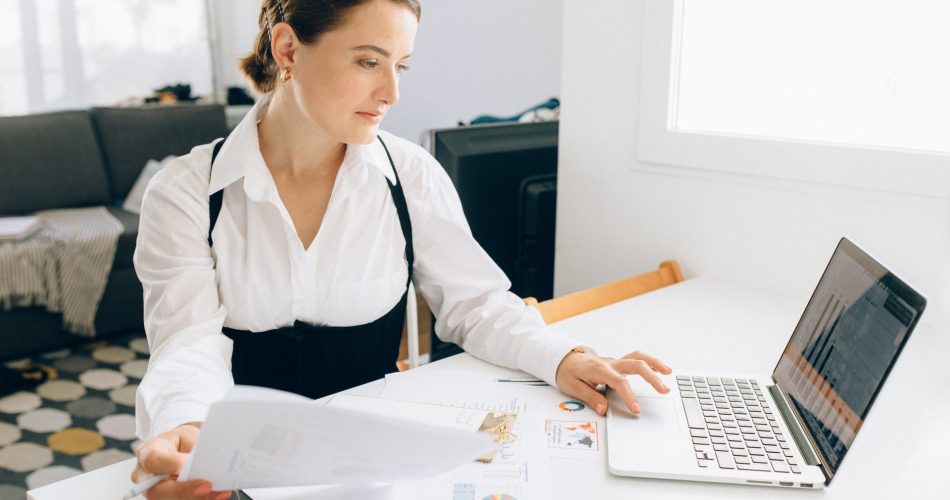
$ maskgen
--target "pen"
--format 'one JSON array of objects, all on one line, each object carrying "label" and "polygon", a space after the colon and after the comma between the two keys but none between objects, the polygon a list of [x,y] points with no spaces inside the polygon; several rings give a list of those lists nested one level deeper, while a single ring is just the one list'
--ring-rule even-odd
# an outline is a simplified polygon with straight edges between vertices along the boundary
[{"label": "pen", "polygon": [[140,483],[136,483],[123,498],[123,500],[128,500],[142,494],[146,491],[160,482],[170,475],[168,474],[159,474],[151,477]]}]

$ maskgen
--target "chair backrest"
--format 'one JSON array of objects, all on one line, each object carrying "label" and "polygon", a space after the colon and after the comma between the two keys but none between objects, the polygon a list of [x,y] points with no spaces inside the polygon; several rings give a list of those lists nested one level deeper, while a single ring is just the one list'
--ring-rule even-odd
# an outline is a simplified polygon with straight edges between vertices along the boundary
[{"label": "chair backrest", "polygon": [[684,277],[676,260],[663,261],[657,270],[605,284],[541,302],[529,297],[524,299],[526,304],[536,307],[547,324],[553,323],[607,305],[682,281]]}]

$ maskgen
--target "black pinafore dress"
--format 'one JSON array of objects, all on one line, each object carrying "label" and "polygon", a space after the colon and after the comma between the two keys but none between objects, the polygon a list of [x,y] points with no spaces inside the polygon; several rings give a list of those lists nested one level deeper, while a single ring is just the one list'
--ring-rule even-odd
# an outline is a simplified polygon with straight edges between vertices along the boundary
[{"label": "black pinafore dress", "polygon": [[[396,371],[396,364],[402,333],[413,266],[412,231],[405,197],[391,156],[382,138],[377,138],[386,152],[396,180],[395,185],[387,179],[405,241],[405,258],[408,268],[407,290],[393,309],[373,322],[363,325],[343,327],[317,326],[297,321],[291,326],[263,332],[254,332],[223,328],[223,333],[233,341],[232,374],[236,384],[259,386],[288,391],[315,399],[377,379]],[[213,244],[211,234],[223,202],[223,189],[211,194],[209,201],[210,223],[208,237],[209,246]],[[211,162],[212,166],[222,144],[224,139],[214,146]]]}]

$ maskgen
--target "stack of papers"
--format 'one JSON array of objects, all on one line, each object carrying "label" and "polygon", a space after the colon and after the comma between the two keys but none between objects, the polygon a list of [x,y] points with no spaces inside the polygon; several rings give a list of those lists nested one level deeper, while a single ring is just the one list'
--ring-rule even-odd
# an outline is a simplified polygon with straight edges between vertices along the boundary
[{"label": "stack of papers", "polygon": [[[352,484],[369,485],[425,478],[442,474],[497,450],[495,441],[486,434],[474,432],[465,425],[429,425],[352,409],[345,406],[322,405],[307,398],[284,392],[254,387],[236,386],[226,399],[212,406],[204,423],[200,438],[178,480],[203,479],[211,482],[215,490],[327,484]],[[467,411],[460,423],[478,418]]]}]

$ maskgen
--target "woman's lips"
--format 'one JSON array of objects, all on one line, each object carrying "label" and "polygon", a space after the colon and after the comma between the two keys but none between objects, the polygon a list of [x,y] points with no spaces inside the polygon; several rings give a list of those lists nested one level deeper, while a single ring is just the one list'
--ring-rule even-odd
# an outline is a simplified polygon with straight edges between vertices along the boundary
[{"label": "woman's lips", "polygon": [[371,123],[377,123],[382,119],[382,114],[378,113],[357,112],[357,114]]}]

